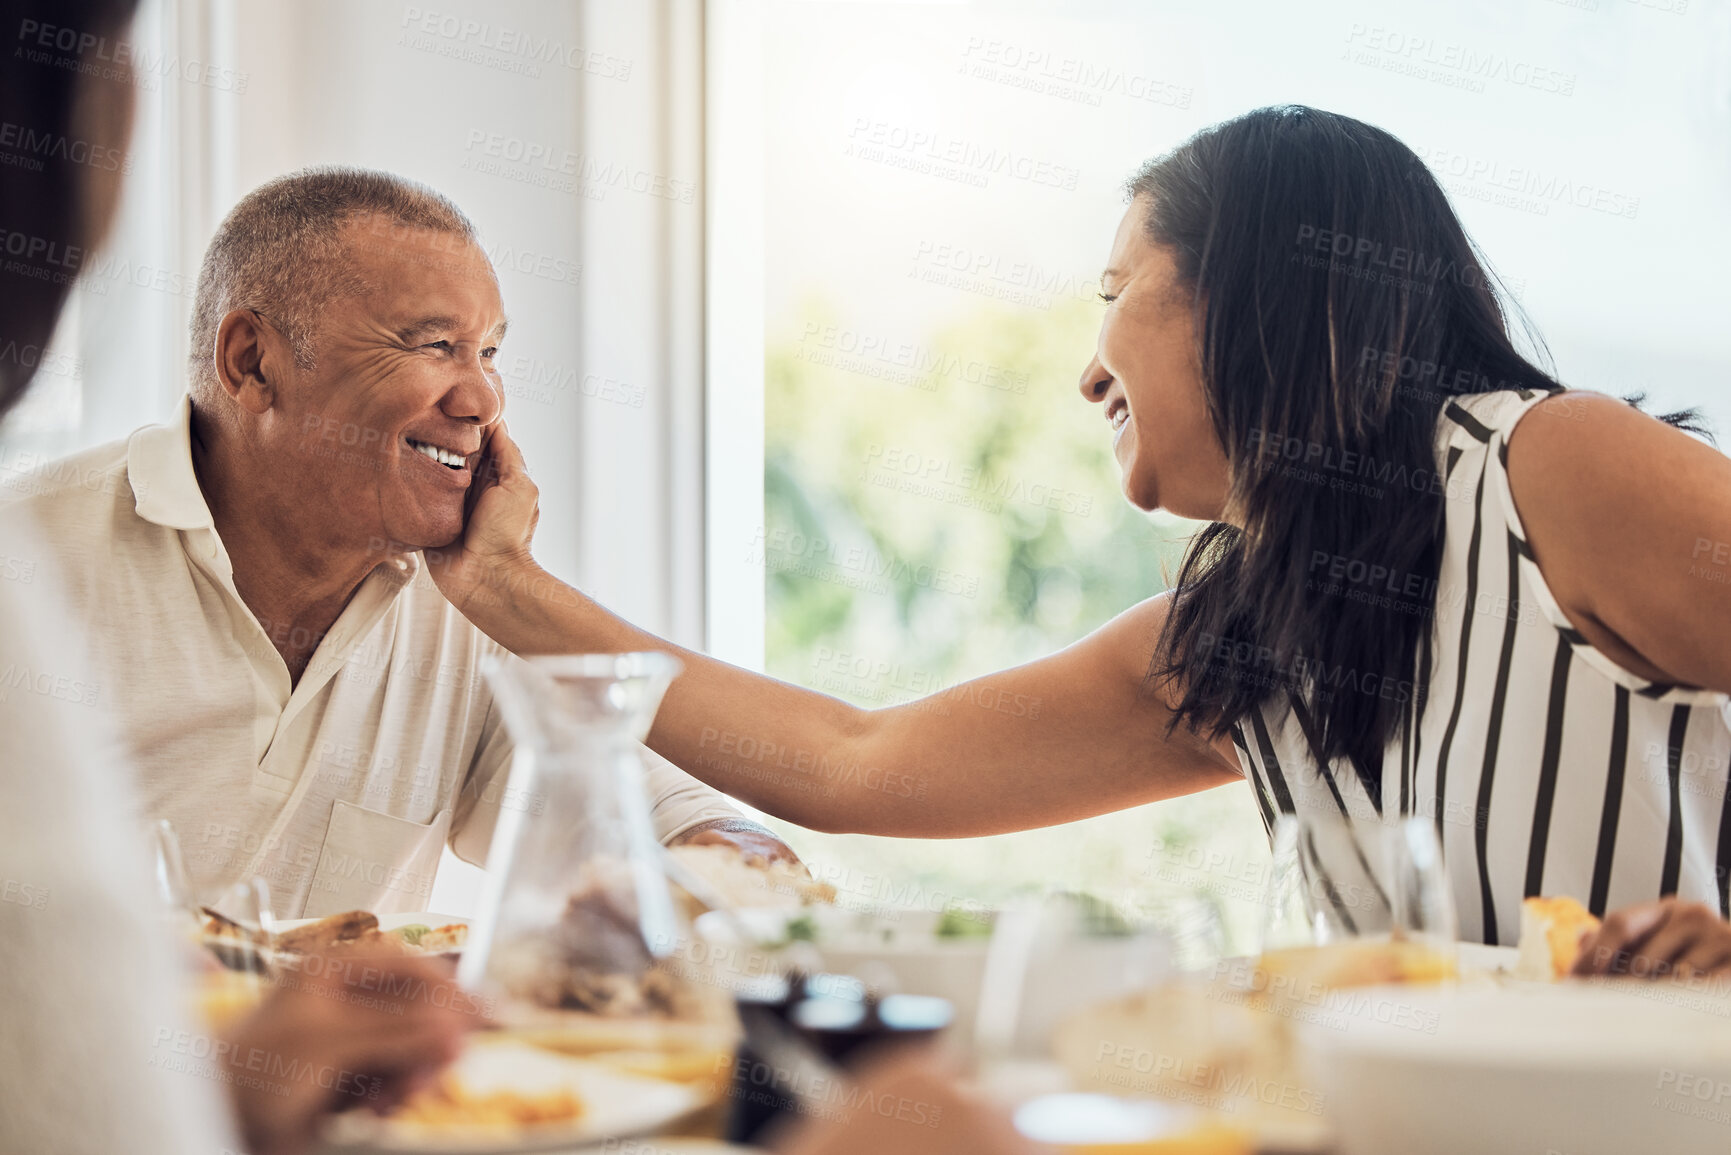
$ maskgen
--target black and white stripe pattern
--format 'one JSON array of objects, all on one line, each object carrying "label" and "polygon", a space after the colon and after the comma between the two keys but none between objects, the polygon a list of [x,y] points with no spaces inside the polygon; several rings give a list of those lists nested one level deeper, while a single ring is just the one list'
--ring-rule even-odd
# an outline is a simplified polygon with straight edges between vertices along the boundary
[{"label": "black and white stripe pattern", "polygon": [[1546,393],[1502,392],[1451,401],[1442,414],[1438,454],[1447,482],[1447,529],[1436,595],[1435,630],[1420,654],[1408,716],[1418,721],[1395,737],[1383,761],[1381,801],[1368,797],[1348,765],[1319,775],[1301,715],[1275,702],[1234,730],[1235,743],[1265,823],[1295,808],[1324,807],[1369,822],[1419,814],[1435,820],[1453,886],[1463,939],[1510,945],[1517,939],[1521,898],[1536,894],[1577,896],[1596,914],[1669,894],[1707,902],[1731,917],[1731,795],[1726,788],[1731,756],[1731,707],[1723,693],[1649,683],[1618,667],[1571,626],[1558,608],[1532,557],[1507,484],[1507,441],[1517,422]]}]

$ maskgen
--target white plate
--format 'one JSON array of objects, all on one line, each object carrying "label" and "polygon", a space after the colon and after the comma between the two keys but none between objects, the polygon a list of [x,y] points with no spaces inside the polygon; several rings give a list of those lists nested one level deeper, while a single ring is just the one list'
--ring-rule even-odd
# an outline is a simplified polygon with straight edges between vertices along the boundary
[{"label": "white plate", "polygon": [[481,1094],[494,1087],[541,1093],[569,1088],[584,1104],[585,1114],[567,1124],[550,1124],[532,1129],[436,1131],[408,1127],[359,1111],[337,1117],[329,1128],[324,1155],[357,1155],[388,1152],[421,1155],[505,1155],[566,1150],[617,1138],[646,1135],[669,1125],[702,1106],[704,1101],[694,1088],[620,1072],[597,1062],[579,1059],[519,1043],[473,1043],[450,1069]]},{"label": "white plate", "polygon": [[1456,944],[1458,965],[1464,977],[1469,977],[1475,972],[1483,974],[1512,973],[1520,953],[1516,947],[1493,946],[1477,943],[1463,942]]},{"label": "white plate", "polygon": [[[467,925],[472,921],[468,918],[429,912],[409,912],[378,916],[379,929],[386,931],[394,930],[401,927],[420,924],[435,928],[456,923]],[[314,924],[323,920],[316,918],[278,919],[272,923],[273,930],[279,933]]]},{"label": "white plate", "polygon": [[1395,1151],[1416,1155],[1559,1151],[1582,1155],[1661,1151],[1670,1155],[1731,1150],[1731,1001],[1669,985],[1625,981],[1613,984],[1481,984],[1448,988],[1386,987],[1359,991],[1344,1024],[1307,1025],[1300,1035],[1312,1074],[1326,1094],[1341,1155]]}]

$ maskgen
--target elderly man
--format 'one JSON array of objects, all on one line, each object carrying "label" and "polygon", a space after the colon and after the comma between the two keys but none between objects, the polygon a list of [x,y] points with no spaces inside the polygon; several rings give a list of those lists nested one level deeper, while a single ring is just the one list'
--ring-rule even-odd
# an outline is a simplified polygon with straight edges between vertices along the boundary
[{"label": "elderly man", "polygon": [[[171,421],[57,464],[24,497],[64,560],[71,598],[110,681],[87,690],[120,717],[150,816],[173,820],[195,885],[207,900],[256,874],[271,883],[277,915],[310,917],[356,908],[385,912],[425,909],[443,846],[482,864],[500,807],[540,807],[505,787],[512,745],[479,671],[500,650],[453,609],[424,573],[418,551],[456,540],[485,429],[500,419],[503,397],[494,359],[506,325],[497,279],[468,219],[441,195],[390,174],[331,168],[292,174],[253,191],[225,219],[202,262],[191,333],[190,390]],[[663,841],[723,841],[765,857],[792,856],[775,838],[670,764],[650,755],[655,824]]]}]

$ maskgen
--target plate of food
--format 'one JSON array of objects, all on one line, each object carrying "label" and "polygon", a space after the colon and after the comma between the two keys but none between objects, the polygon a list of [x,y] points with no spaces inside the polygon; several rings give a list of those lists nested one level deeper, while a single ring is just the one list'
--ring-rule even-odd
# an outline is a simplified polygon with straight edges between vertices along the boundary
[{"label": "plate of food", "polygon": [[299,958],[312,953],[342,957],[379,956],[459,958],[468,937],[468,921],[427,911],[379,916],[359,909],[322,918],[272,921],[268,947],[254,931],[206,907],[200,941],[229,970],[267,973],[276,967],[294,967]]},{"label": "plate of food", "polygon": [[468,920],[431,912],[418,912],[378,915],[363,911],[351,911],[316,919],[278,920],[273,924],[276,950],[292,953],[377,953],[427,956],[444,955],[457,957],[468,940]]},{"label": "plate of food", "polygon": [[193,940],[208,953],[197,986],[197,1008],[211,1026],[223,1027],[259,1004],[276,973],[299,968],[308,954],[353,958],[376,956],[440,958],[453,963],[458,959],[469,935],[466,921],[428,912],[377,917],[362,910],[322,918],[274,921],[269,939],[209,908],[204,908]]},{"label": "plate of food", "polygon": [[1331,1151],[1331,1125],[1335,1107],[1331,1086],[1316,1076],[1305,1041],[1312,1036],[1351,1032],[1360,1020],[1412,1020],[1414,999],[1423,991],[1498,986],[1497,974],[1513,966],[1516,951],[1396,939],[1384,935],[1271,951],[1259,957],[1223,960],[1212,972],[1187,974],[1158,986],[1094,1005],[1063,1020],[1055,1034],[1054,1051],[1073,1089],[1121,1098],[1154,1100],[1202,1112],[1204,1118],[1253,1137],[1258,1149],[1298,1152]]},{"label": "plate of food", "polygon": [[634,1075],[615,1066],[556,1053],[517,1041],[476,1036],[437,1081],[386,1115],[355,1111],[333,1118],[325,1137],[327,1155],[373,1155],[384,1152],[423,1155],[513,1155],[569,1149],[610,1139],[644,1135],[665,1128],[705,1104],[697,1089],[670,1081]]},{"label": "plate of food", "polygon": [[1345,1155],[1397,1150],[1425,1155],[1470,1151],[1566,1151],[1573,1155],[1614,1155],[1628,1151],[1724,1152],[1731,1116],[1731,1000],[1714,1012],[1680,985],[1625,980],[1445,986],[1427,990],[1366,992],[1370,999],[1401,1008],[1397,1016],[1361,1018],[1345,1030],[1308,1030],[1302,1039],[1308,1067],[1327,1100],[1337,1147]]},{"label": "plate of food", "polygon": [[1520,946],[1502,951],[1493,981],[1448,983],[1427,988],[1370,987],[1342,1008],[1341,1022],[1303,1025],[1297,1037],[1309,1076],[1325,1095],[1338,1148],[1346,1155],[1398,1149],[1420,1155],[1460,1151],[1566,1151],[1573,1155],[1609,1155],[1627,1151],[1724,1152],[1731,1122],[1731,1002],[1720,985],[1621,978],[1570,979],[1583,936],[1599,922],[1573,898],[1548,896],[1524,901]]}]

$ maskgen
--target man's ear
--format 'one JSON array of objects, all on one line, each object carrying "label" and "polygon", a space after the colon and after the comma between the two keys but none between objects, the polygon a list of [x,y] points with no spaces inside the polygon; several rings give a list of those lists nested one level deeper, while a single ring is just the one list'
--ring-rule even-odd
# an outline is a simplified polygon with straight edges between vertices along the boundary
[{"label": "man's ear", "polygon": [[284,338],[255,310],[242,308],[231,311],[221,320],[216,337],[214,353],[216,376],[223,391],[242,408],[255,415],[268,411],[272,406],[288,354]]}]

